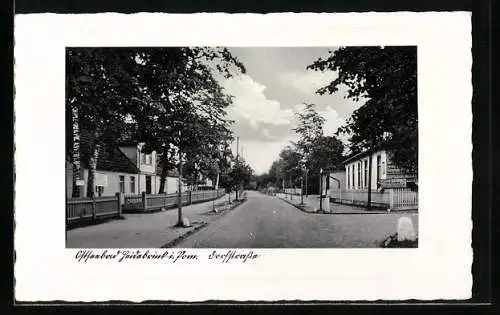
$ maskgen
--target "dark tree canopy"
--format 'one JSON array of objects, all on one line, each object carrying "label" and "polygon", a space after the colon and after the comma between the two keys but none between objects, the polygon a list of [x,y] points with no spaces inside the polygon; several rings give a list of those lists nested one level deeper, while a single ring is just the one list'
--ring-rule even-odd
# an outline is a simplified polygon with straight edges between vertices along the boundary
[{"label": "dark tree canopy", "polygon": [[320,58],[306,68],[321,71],[338,71],[338,77],[328,85],[318,90],[319,94],[336,93],[340,85],[345,84],[348,88],[347,97],[357,101],[363,98],[367,99],[366,103],[354,112],[345,125],[339,129],[338,133],[350,133],[351,151],[356,152],[370,148],[385,147],[393,152],[393,162],[407,170],[414,172],[418,170],[418,122],[417,99],[417,47],[409,47],[389,46],[387,47],[343,47],[331,53],[326,59]]},{"label": "dark tree canopy", "polygon": [[[229,127],[232,122],[227,119],[225,110],[232,102],[231,96],[225,94],[214,75],[218,72],[227,78],[238,72],[246,72],[244,65],[231,55],[227,48],[210,47],[96,48],[67,48],[67,91],[66,95],[67,123],[67,154],[71,158],[75,140],[75,120],[80,129],[84,129],[92,134],[96,141],[104,137],[109,141],[120,142],[125,134],[129,141],[144,143],[143,152],[148,153],[154,150],[159,154],[163,180],[167,170],[174,168],[179,159],[176,155],[180,149],[187,158],[200,165],[214,165],[214,160],[218,159],[225,142],[230,141],[232,136]],[[93,184],[90,175],[89,188]],[[93,189],[88,189],[89,194],[93,194]],[[93,171],[89,167],[89,174]]]}]

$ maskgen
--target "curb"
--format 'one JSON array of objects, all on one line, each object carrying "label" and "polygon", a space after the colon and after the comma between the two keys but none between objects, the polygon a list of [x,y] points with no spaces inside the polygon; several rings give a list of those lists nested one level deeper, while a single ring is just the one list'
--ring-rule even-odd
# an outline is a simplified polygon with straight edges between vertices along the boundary
[{"label": "curb", "polygon": [[295,207],[303,212],[311,214],[318,214],[317,212],[313,212],[307,211],[302,207],[299,206],[299,205],[292,203],[285,199],[278,197],[277,198]]},{"label": "curb", "polygon": [[383,215],[388,214],[405,214],[403,213],[412,214],[418,214],[418,211],[394,211],[386,212],[388,211],[381,212],[383,211],[377,211],[355,212],[314,212],[308,211],[301,207],[297,204],[292,203],[289,201],[285,199],[278,197],[277,198],[295,207],[303,212],[310,214],[318,214],[339,215],[370,215],[379,214]]},{"label": "curb", "polygon": [[[190,230],[160,247],[161,248],[169,248],[173,247],[178,244],[185,239],[190,236],[209,225],[211,223],[205,222],[204,222]],[[216,221],[225,215],[226,213],[231,211],[235,209],[247,201],[247,199],[245,198],[238,204],[236,206],[221,213],[221,214],[218,219],[213,220]]]},{"label": "curb", "polygon": [[207,226],[210,223],[204,222],[203,223],[197,226],[193,229],[185,233],[169,242],[162,246],[160,247],[163,248],[170,248],[176,245],[186,238],[190,236],[200,230]]}]

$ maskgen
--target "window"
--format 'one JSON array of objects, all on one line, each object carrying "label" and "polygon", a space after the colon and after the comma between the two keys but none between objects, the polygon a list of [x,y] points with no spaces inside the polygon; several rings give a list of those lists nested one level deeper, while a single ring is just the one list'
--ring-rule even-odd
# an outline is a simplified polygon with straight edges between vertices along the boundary
[{"label": "window", "polygon": [[368,176],[367,178],[368,173],[368,169],[367,162],[369,161],[365,160],[364,161],[364,187],[366,188],[368,185]]},{"label": "window", "polygon": [[104,187],[102,186],[96,186],[96,192],[97,196],[101,197],[103,193]]},{"label": "window", "polygon": [[146,176],[146,194],[151,194],[152,191],[151,186],[151,176]]},{"label": "window", "polygon": [[352,164],[351,171],[351,185],[354,190],[354,177],[355,179],[354,174],[354,164]]},{"label": "window", "polygon": [[119,176],[119,190],[121,193],[125,193],[125,176]]},{"label": "window", "polygon": [[135,178],[136,177],[132,176],[130,178],[130,192],[131,194],[135,194]]},{"label": "window", "polygon": [[350,189],[350,172],[349,174],[350,168],[348,167],[346,168],[347,182],[347,189]]},{"label": "window", "polygon": [[154,164],[152,162],[152,154],[149,154],[141,153],[141,164],[146,165],[150,165]]},{"label": "window", "polygon": [[357,187],[360,188],[362,187],[361,180],[361,162],[358,162],[358,166],[357,179],[358,182]]}]

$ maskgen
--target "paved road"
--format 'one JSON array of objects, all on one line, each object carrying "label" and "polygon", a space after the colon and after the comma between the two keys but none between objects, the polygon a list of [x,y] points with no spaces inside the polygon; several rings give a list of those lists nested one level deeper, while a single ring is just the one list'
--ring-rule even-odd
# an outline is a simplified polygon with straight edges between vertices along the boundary
[{"label": "paved road", "polygon": [[397,220],[400,216],[405,215],[412,217],[415,227],[418,228],[417,214],[349,214],[345,215],[335,214],[316,214],[306,213],[278,198],[250,191],[247,195],[248,199],[245,203],[177,245],[178,248],[307,248],[356,247],[375,247],[388,236],[396,231]]}]

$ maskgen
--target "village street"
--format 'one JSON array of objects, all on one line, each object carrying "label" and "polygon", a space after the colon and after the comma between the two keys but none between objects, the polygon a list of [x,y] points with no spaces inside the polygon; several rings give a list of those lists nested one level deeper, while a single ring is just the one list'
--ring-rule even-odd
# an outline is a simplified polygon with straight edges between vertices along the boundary
[{"label": "village street", "polygon": [[189,237],[177,245],[177,248],[296,248],[379,247],[380,242],[396,231],[397,221],[401,216],[408,216],[412,218],[414,226],[418,231],[418,215],[414,213],[355,214],[322,214],[306,213],[300,210],[279,198],[262,194],[250,190],[247,194],[248,200],[244,203],[207,227]]},{"label": "village street", "polygon": [[[321,214],[304,212],[278,196],[270,196],[254,191],[246,191],[247,200],[232,210],[215,214],[210,212],[212,202],[206,202],[183,207],[183,215],[193,223],[194,227],[182,228],[173,227],[177,221],[177,209],[175,208],[160,212],[137,214],[125,214],[125,220],[114,220],[100,224],[71,229],[67,233],[67,248],[159,248],[166,245],[182,248],[343,248],[353,248],[378,247],[385,238],[396,232],[397,221],[402,215],[411,217],[416,230],[418,230],[418,213],[355,213],[361,208],[339,205],[333,207],[343,207],[343,214]],[[229,199],[226,194],[214,203],[221,204]],[[208,225],[197,231],[193,230],[200,224],[196,222],[203,222]],[[181,242],[176,241],[185,237]],[[234,195],[230,198],[234,200]]]}]

